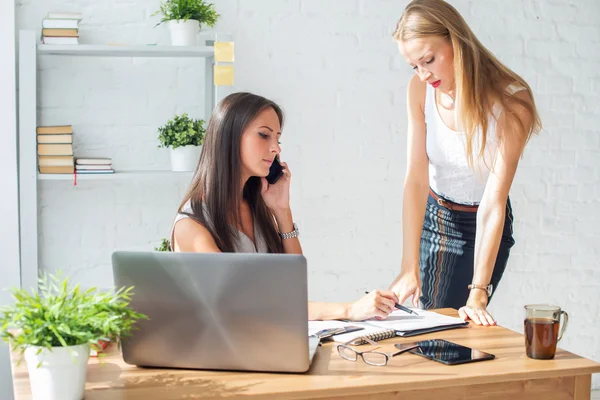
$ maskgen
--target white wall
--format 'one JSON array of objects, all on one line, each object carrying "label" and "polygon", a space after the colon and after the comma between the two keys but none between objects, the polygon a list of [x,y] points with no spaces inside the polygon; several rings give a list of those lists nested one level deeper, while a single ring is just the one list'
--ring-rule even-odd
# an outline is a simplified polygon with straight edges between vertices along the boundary
[{"label": "white wall", "polygon": [[[398,271],[400,260],[401,191],[405,169],[405,88],[412,71],[398,53],[390,35],[407,1],[387,0],[221,0],[217,2],[222,18],[216,30],[233,32],[236,43],[236,89],[256,92],[279,101],[289,118],[282,139],[285,159],[293,170],[293,207],[310,267],[310,297],[314,300],[352,300],[369,288],[386,286]],[[511,193],[516,217],[515,236],[517,244],[491,308],[502,325],[522,331],[522,305],[533,302],[551,302],[563,306],[572,316],[562,347],[600,362],[600,270],[598,266],[600,230],[600,111],[599,4],[596,0],[562,1],[464,1],[453,1],[485,45],[531,84],[546,129],[529,144]],[[133,60],[69,59],[48,57],[40,62],[40,124],[74,124],[76,153],[113,156],[115,168],[168,168],[168,154],[155,149],[156,127],[177,111],[203,116],[202,62],[183,60]],[[92,181],[73,187],[68,182],[44,181],[40,186],[40,260],[44,269],[64,268],[86,284],[109,286],[112,282],[109,255],[116,248],[150,249],[169,233],[170,222],[187,182],[166,178],[154,182]],[[159,2],[31,0],[17,7],[17,28],[37,30],[47,10],[81,11],[86,15],[81,27],[81,43],[168,43],[165,27],[153,28],[157,18],[149,17]]]},{"label": "white wall", "polygon": [[[0,172],[0,187],[2,187],[2,196],[0,196],[0,209],[2,214],[0,228],[0,252],[2,259],[0,266],[0,288],[20,286],[18,207],[17,161],[16,132],[15,60],[15,6],[13,1],[0,2],[0,57],[2,61],[0,65],[0,120],[2,124],[0,131]],[[0,343],[0,391],[2,398],[9,400],[13,398],[7,347],[4,343]],[[10,300],[9,294],[4,290],[0,290],[0,305],[7,304]]]}]

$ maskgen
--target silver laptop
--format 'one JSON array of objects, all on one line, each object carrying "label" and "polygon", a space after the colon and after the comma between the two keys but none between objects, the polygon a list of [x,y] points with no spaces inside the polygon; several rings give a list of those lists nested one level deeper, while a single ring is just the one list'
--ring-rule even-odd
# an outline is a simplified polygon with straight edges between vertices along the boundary
[{"label": "silver laptop", "polygon": [[308,371],[320,339],[308,336],[307,280],[306,259],[300,255],[271,254],[138,252],[116,251],[112,256],[114,279],[116,287],[134,286],[131,305],[134,310],[148,315],[150,319],[137,322],[132,336],[123,339],[122,350],[124,361],[129,364],[149,367],[286,372],[303,372]]}]

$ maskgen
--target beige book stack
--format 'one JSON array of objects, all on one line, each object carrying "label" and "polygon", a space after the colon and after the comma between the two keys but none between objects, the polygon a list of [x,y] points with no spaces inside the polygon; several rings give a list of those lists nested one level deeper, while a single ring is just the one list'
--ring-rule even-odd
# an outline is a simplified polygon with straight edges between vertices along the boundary
[{"label": "beige book stack", "polygon": [[37,127],[37,142],[38,166],[40,174],[70,174],[74,173],[73,140],[73,129],[69,124],[64,126],[43,126]]},{"label": "beige book stack", "polygon": [[58,12],[49,12],[46,17],[42,22],[42,35],[41,39],[43,44],[61,45],[66,44],[75,45],[73,44],[78,44],[79,32],[79,24],[82,18],[82,13]]},{"label": "beige book stack", "polygon": [[112,158],[106,158],[78,157],[75,162],[75,167],[77,174],[109,174],[114,173],[114,169],[112,167]]}]

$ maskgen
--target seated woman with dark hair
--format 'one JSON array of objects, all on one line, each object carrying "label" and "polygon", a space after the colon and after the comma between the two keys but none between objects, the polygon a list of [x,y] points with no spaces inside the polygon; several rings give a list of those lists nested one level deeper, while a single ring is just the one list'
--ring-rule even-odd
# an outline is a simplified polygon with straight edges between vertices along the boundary
[{"label": "seated woman with dark hair", "polygon": [[[272,163],[281,151],[279,140],[284,119],[282,109],[272,101],[250,93],[233,93],[221,101],[210,118],[200,160],[193,180],[182,202],[172,229],[171,242],[174,251],[187,252],[218,252],[303,254],[298,237],[298,230],[293,220],[289,199],[291,173],[286,163],[282,162],[283,176],[274,184],[269,184],[266,179]],[[309,320],[337,319],[363,320],[374,317],[385,318],[393,309],[398,297],[391,291],[374,291],[353,303],[333,303],[309,302]]]}]

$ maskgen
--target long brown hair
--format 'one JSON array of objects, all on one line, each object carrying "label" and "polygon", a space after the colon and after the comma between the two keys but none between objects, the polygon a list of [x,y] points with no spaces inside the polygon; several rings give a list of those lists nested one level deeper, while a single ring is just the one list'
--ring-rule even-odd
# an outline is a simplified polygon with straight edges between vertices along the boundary
[{"label": "long brown hair", "polygon": [[[241,224],[240,209],[242,199],[247,200],[256,223],[264,237],[270,253],[283,253],[283,246],[277,232],[273,215],[264,202],[261,195],[261,181],[259,177],[250,177],[243,189],[243,194],[240,188],[242,166],[240,152],[241,136],[251,122],[265,109],[271,108],[276,112],[281,126],[283,126],[284,116],[280,107],[272,101],[254,94],[241,92],[229,95],[220,102],[214,111],[207,126],[206,135],[198,165],[192,182],[179,208],[179,212],[187,215],[203,225],[211,234],[216,244],[222,252],[234,252],[234,245],[238,232],[235,224]],[[182,211],[188,200],[191,205],[192,213],[186,213]],[[206,216],[203,211],[203,202],[207,212]]]},{"label": "long brown hair", "polygon": [[[492,109],[496,103],[509,120],[510,126],[520,128],[520,132],[525,131],[526,141],[541,129],[541,122],[536,108],[531,89],[524,79],[504,65],[479,41],[457,10],[444,0],[413,0],[406,8],[397,25],[393,37],[398,41],[405,41],[432,36],[441,36],[450,41],[453,48],[456,89],[456,105],[461,125],[466,135],[466,152],[469,165],[473,166],[473,138],[477,130],[481,130],[481,147],[477,157],[484,158],[490,115],[497,123],[497,116]],[[508,103],[517,105],[526,109],[532,117],[531,126],[523,126],[523,122],[509,108]],[[525,89],[531,101],[526,101],[507,90],[507,85],[512,83]],[[509,138],[499,137],[499,141]]]}]

